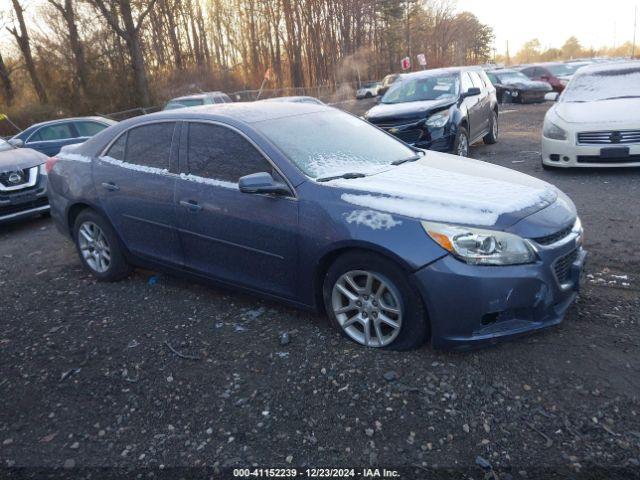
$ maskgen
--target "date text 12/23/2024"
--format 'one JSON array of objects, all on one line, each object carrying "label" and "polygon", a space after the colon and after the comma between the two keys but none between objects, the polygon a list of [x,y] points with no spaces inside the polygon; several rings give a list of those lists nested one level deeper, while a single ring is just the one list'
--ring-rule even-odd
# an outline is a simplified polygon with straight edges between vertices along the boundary
[{"label": "date text 12/23/2024", "polygon": [[233,476],[240,479],[261,478],[359,478],[400,478],[400,473],[396,470],[389,469],[371,468],[353,469],[355,468],[308,468],[304,469],[288,468],[240,468],[233,470]]}]

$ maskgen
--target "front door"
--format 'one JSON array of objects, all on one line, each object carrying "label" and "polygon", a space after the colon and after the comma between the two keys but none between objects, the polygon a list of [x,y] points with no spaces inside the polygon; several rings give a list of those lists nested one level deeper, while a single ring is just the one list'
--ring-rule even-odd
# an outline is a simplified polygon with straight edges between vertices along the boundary
[{"label": "front door", "polygon": [[41,127],[28,138],[24,146],[38,151],[50,157],[55,156],[63,146],[78,143],[82,140],[78,140],[78,133],[72,122],[61,122]]},{"label": "front door", "polygon": [[[470,142],[473,141],[482,130],[482,114],[481,116],[482,108],[480,95],[476,95],[472,96],[468,96],[463,99],[463,102],[467,109],[468,114],[469,132]],[[466,92],[475,86],[471,80],[471,78],[467,72],[462,72],[461,86],[462,92]]]},{"label": "front door", "polygon": [[238,188],[238,178],[252,173],[267,172],[278,175],[271,163],[244,135],[229,127],[219,124],[194,122],[183,126],[180,145],[182,176],[177,180],[176,197],[178,212],[178,226],[185,252],[185,265],[195,271],[210,277],[287,297],[293,297],[296,283],[295,273],[298,259],[298,201],[292,196],[272,196],[241,193]]},{"label": "front door", "polygon": [[94,164],[93,173],[95,186],[103,210],[127,247],[132,253],[173,265],[182,265],[182,250],[176,227],[176,212],[174,198],[177,175],[177,127],[175,122],[160,122],[134,127],[121,135],[111,146],[104,156],[99,158]]}]

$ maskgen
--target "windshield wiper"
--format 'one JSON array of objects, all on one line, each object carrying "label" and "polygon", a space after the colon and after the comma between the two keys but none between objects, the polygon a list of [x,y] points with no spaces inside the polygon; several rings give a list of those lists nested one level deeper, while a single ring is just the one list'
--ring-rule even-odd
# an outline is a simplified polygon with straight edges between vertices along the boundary
[{"label": "windshield wiper", "polygon": [[392,162],[391,161],[391,165],[400,165],[404,163],[412,162],[420,159],[424,155],[420,154],[415,155],[404,159],[396,160]]},{"label": "windshield wiper", "polygon": [[351,179],[364,177],[367,176],[363,173],[357,172],[348,172],[343,174],[334,176],[324,177],[316,179],[317,182],[325,182],[333,180],[342,178],[347,179]]},{"label": "windshield wiper", "polygon": [[600,99],[598,99],[599,101],[615,99],[619,99],[636,98],[640,98],[640,95],[626,95],[622,96],[617,96]]}]

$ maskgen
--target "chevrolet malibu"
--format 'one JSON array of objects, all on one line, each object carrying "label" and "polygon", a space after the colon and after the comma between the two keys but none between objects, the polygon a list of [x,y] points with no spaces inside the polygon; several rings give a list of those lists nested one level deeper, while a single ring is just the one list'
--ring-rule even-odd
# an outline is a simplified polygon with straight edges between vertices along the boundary
[{"label": "chevrolet malibu", "polygon": [[559,323],[577,295],[580,274],[586,254],[582,247],[582,227],[571,199],[549,184],[505,168],[445,154],[414,149],[357,117],[323,105],[257,102],[180,109],[130,119],[108,129],[79,146],[69,147],[47,162],[52,213],[59,230],[74,241],[82,263],[99,281],[117,281],[127,276],[134,265],[173,272],[248,291],[306,309],[324,311],[340,333],[361,345],[393,349],[413,349],[428,339],[437,348],[464,348],[538,330]]}]

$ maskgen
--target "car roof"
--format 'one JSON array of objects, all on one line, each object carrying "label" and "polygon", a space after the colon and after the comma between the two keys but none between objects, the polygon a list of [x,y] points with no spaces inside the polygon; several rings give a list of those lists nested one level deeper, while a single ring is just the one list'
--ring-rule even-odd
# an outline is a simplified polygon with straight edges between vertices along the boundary
[{"label": "car roof", "polygon": [[335,111],[333,107],[312,103],[302,103],[279,101],[240,102],[187,107],[181,109],[167,110],[137,117],[121,122],[124,128],[156,120],[216,120],[226,122],[241,122],[247,124],[293,116],[325,111]]},{"label": "car roof", "polygon": [[640,71],[640,60],[633,61],[622,61],[606,63],[594,63],[585,65],[579,68],[575,73],[586,74],[594,74],[610,72],[612,73],[623,72],[627,70],[631,71],[628,73],[634,73]]},{"label": "car roof", "polygon": [[226,96],[225,92],[217,91],[212,91],[210,92],[205,92],[177,97],[170,99],[169,102],[192,99],[203,99],[207,97]]},{"label": "car roof", "polygon": [[84,117],[73,117],[53,120],[41,122],[32,125],[28,128],[38,127],[73,121],[96,121],[109,124],[113,124],[117,122],[108,118],[103,117],[99,116],[88,116]]},{"label": "car roof", "polygon": [[455,67],[450,67],[431,69],[408,73],[402,75],[402,79],[411,78],[427,78],[433,76],[450,73],[451,74],[459,73],[467,71],[483,71],[482,67],[476,66],[457,66]]}]

